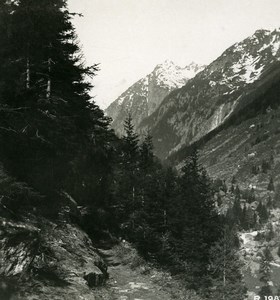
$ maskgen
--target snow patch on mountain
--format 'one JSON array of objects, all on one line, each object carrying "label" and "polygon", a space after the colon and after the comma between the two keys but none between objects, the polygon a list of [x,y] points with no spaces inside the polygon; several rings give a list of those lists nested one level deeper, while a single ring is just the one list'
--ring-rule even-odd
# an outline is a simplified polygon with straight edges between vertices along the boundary
[{"label": "snow patch on mountain", "polygon": [[239,75],[241,80],[247,83],[251,83],[258,79],[262,73],[264,66],[258,66],[258,62],[260,61],[260,57],[253,57],[252,55],[244,54],[241,59],[240,61],[235,64],[232,65],[232,69],[234,73]]},{"label": "snow patch on mountain", "polygon": [[275,57],[276,56],[280,48],[280,40],[279,40],[273,44],[272,47],[272,53]]},{"label": "snow patch on mountain", "polygon": [[239,61],[238,61],[231,66],[232,74],[231,76],[228,75],[223,78],[220,83],[223,84],[227,84],[230,88],[233,86],[230,86],[231,82],[235,80],[241,82],[248,84],[253,82],[259,79],[262,74],[262,72],[264,68],[264,66],[259,64],[261,59],[259,56],[255,57],[247,53],[244,53]]},{"label": "snow patch on mountain", "polygon": [[[280,48],[280,39],[279,35],[275,34],[269,42],[264,44],[259,50],[258,52],[260,53],[266,50],[268,50],[270,49],[273,56],[276,56]],[[274,31],[274,33],[279,33],[279,31]]]}]

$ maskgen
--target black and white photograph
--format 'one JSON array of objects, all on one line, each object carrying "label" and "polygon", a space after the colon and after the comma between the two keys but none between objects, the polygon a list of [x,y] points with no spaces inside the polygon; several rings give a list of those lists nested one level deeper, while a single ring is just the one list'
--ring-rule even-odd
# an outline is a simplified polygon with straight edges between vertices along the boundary
[{"label": "black and white photograph", "polygon": [[0,300],[280,300],[280,0],[0,0]]}]

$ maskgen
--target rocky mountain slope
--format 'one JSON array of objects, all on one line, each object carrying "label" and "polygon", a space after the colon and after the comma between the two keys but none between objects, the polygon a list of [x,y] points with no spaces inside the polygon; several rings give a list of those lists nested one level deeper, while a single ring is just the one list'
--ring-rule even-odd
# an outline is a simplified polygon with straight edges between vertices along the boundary
[{"label": "rocky mountain slope", "polygon": [[267,30],[258,30],[253,35],[229,48],[218,58],[181,88],[170,93],[152,115],[141,122],[139,126],[140,132],[149,128],[154,139],[155,148],[158,156],[164,158],[183,147],[184,145],[188,145],[198,140],[225,122],[231,116],[239,111],[247,105],[254,101],[257,96],[265,92],[269,86],[279,78],[280,70],[279,59],[280,61],[280,30],[269,31]]},{"label": "rocky mountain slope", "polygon": [[157,65],[153,71],[145,77],[138,81],[116,99],[106,110],[106,114],[114,119],[113,120],[112,126],[118,134],[123,132],[123,123],[129,111],[131,113],[136,127],[141,123],[141,121],[153,113],[158,107],[163,99],[173,90],[182,87],[190,78],[194,77],[197,73],[203,69],[203,66],[193,63],[183,68],[176,65],[171,61],[167,60],[162,64]]},{"label": "rocky mountain slope", "polygon": [[[252,102],[227,119],[224,123],[195,143],[200,150],[200,161],[206,168],[211,177],[223,179],[230,183],[233,177],[237,178],[242,189],[253,185],[259,197],[265,196],[270,178],[274,179],[275,188],[280,182],[280,79],[274,83],[259,95],[255,97],[253,102]],[[180,166],[191,147],[183,147],[182,149],[169,157],[172,163]]]},{"label": "rocky mountain slope", "polygon": [[233,176],[239,179],[244,188],[248,188],[250,185],[255,187],[259,194],[267,190],[268,183],[271,177],[274,179],[274,183],[280,183],[280,108],[270,110],[265,114],[260,114],[241,123],[237,126],[232,126],[222,131],[204,145],[201,149],[201,163],[205,166],[212,177],[217,177],[225,179],[229,182]]}]

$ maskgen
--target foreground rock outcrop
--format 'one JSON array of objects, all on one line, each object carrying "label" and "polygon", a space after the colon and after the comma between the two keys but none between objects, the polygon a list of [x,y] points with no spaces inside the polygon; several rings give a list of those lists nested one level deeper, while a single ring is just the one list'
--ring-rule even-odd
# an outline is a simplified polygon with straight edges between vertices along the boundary
[{"label": "foreground rock outcrop", "polygon": [[18,220],[10,218],[0,217],[0,299],[41,299],[95,299],[94,292],[92,288],[103,284],[108,277],[106,264],[98,254],[87,234],[75,225],[62,220],[58,222],[51,221],[42,217],[39,218],[27,213]]}]

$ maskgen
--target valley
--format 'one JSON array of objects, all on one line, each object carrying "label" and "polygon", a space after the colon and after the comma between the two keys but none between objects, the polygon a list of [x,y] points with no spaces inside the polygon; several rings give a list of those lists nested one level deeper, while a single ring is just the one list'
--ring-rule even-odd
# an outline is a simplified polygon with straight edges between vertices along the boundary
[{"label": "valley", "polygon": [[[118,58],[107,56],[105,64],[94,63],[88,67],[78,38],[76,18],[83,14],[69,11],[67,0],[19,0],[0,2],[0,104],[0,300],[102,300],[226,300],[253,300],[258,296],[261,300],[279,294],[280,254],[280,29],[254,29],[254,33],[226,47],[206,65],[193,62],[180,66],[170,60],[161,59],[165,50],[176,51],[172,42],[168,40],[157,54],[159,65],[151,56],[158,43],[162,42],[158,34],[151,36],[145,60],[140,46],[145,44],[146,34],[137,41],[137,58],[124,57],[120,50],[125,45],[126,52],[135,45],[130,41],[137,32],[132,30],[147,8],[138,9],[126,27],[124,36],[120,41],[116,32],[110,36],[108,46],[103,39],[97,44],[92,36],[90,49],[105,55],[118,53]],[[95,75],[108,73],[108,64],[112,73],[102,88],[97,80],[97,90],[116,89],[126,84],[125,73],[137,78],[136,70],[152,70],[121,93],[117,99],[107,99],[109,106],[103,111],[93,97]],[[123,25],[125,11],[116,17],[117,8],[102,2],[99,22],[110,12],[110,21]],[[181,48],[190,49],[190,40],[183,34],[190,33],[186,28],[180,39]],[[129,60],[131,71],[119,69],[118,79],[113,67],[117,59],[126,68]],[[188,61],[190,53],[197,57],[194,52],[184,52],[179,61]],[[94,25],[90,31],[93,37],[100,34],[98,26]],[[163,16],[156,15],[148,31],[156,29],[155,21]],[[111,23],[107,22],[102,29],[108,29]],[[193,40],[202,40],[199,33]],[[172,39],[178,28],[168,38]],[[132,10],[136,2],[131,1]]]}]

